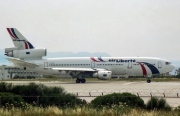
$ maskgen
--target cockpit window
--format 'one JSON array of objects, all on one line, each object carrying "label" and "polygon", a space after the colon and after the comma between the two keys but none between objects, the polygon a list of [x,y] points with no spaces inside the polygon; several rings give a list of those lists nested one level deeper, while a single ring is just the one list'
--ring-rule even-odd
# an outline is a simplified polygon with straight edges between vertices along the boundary
[{"label": "cockpit window", "polygon": [[166,65],[172,64],[169,62],[165,62]]}]

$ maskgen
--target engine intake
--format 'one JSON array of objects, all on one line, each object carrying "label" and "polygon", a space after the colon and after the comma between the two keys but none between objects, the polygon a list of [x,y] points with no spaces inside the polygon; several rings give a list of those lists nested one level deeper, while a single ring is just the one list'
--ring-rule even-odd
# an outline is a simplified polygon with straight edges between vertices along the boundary
[{"label": "engine intake", "polygon": [[99,71],[95,73],[94,72],[93,77],[95,77],[101,80],[106,80],[111,79],[112,72],[110,71]]}]

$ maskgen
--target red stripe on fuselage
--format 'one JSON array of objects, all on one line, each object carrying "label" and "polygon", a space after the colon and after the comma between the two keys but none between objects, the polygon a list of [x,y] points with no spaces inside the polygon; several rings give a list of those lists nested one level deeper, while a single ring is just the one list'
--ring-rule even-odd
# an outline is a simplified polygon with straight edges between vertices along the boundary
[{"label": "red stripe on fuselage", "polygon": [[92,60],[95,62],[100,62],[96,60],[95,60],[92,56],[91,59]]},{"label": "red stripe on fuselage", "polygon": [[139,63],[142,69],[144,77],[146,74],[147,76],[147,72],[145,67],[143,67],[145,66],[141,64],[141,63]]},{"label": "red stripe on fuselage", "polygon": [[28,46],[26,42],[24,42],[25,44],[25,48],[28,49]]},{"label": "red stripe on fuselage", "polygon": [[10,29],[11,28],[7,28],[7,30],[11,36],[12,37],[15,39],[15,38],[11,32]]}]

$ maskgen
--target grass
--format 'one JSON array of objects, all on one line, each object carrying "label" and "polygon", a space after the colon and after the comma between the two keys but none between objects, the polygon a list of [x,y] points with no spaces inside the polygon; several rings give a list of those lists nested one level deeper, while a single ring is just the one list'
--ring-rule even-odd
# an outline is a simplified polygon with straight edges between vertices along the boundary
[{"label": "grass", "polygon": [[26,110],[15,108],[9,109],[11,110],[1,108],[0,111],[0,115],[3,116],[179,116],[180,114],[180,112],[176,111],[155,111],[157,110],[152,111],[148,111],[140,109],[133,109],[126,111],[126,110],[124,111],[117,108],[113,108],[109,109],[108,108],[104,108],[100,110],[83,106],[83,107],[70,108],[62,109],[59,108],[54,106],[54,107],[41,108],[37,107],[30,107]]},{"label": "grass", "polygon": [[[161,110],[157,111],[158,110],[149,111],[144,109],[124,107],[114,106],[111,108],[104,107],[101,109],[92,108],[92,107],[88,105],[78,106],[77,106],[73,108],[68,107],[64,108],[59,108],[55,106],[47,107],[46,108],[33,106],[29,105],[27,108],[27,109],[18,108],[14,108],[14,106],[12,109],[4,108],[0,108],[0,116],[180,116],[180,106],[175,110],[169,111],[165,111]],[[110,80],[113,81],[118,81],[120,80],[114,79]],[[94,81],[94,78],[89,78],[87,79],[93,79],[90,81]],[[132,80],[133,82],[132,78],[129,78],[131,82]],[[70,80],[74,82],[74,79],[70,79]],[[140,80],[135,80],[138,81],[142,81]],[[67,80],[66,78],[65,82]],[[146,78],[141,78],[144,79]]]}]

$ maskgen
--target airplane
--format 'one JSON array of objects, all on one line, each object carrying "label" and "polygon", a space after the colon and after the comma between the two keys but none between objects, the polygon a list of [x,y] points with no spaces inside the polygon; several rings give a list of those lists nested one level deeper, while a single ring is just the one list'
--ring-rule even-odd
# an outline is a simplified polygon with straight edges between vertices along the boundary
[{"label": "airplane", "polygon": [[116,77],[121,77],[138,76],[142,76],[147,77],[147,83],[151,83],[150,77],[170,72],[175,68],[171,62],[167,60],[159,58],[149,57],[71,57],[53,58],[43,59],[43,57],[47,55],[47,50],[44,48],[35,48],[19,31],[15,28],[7,28],[7,30],[13,42],[15,47],[9,48],[5,48],[5,55],[6,55],[14,58],[6,58],[14,64],[14,66],[22,69],[36,72],[45,74],[56,75],[64,75],[68,74],[72,77],[77,78],[75,83],[85,83],[86,81],[85,77],[95,77],[99,79],[107,80],[110,79],[115,76]]}]

